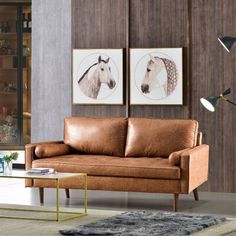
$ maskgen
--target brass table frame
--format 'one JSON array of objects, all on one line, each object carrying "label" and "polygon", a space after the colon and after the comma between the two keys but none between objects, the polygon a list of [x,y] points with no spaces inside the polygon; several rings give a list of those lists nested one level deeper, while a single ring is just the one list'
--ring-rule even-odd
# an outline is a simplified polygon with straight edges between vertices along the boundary
[{"label": "brass table frame", "polygon": [[[11,175],[0,174],[0,179],[2,178],[31,179],[38,179],[55,180],[56,182],[56,210],[33,209],[26,208],[0,207],[0,210],[8,210],[19,211],[34,212],[55,213],[57,217],[53,218],[47,218],[27,217],[14,216],[6,215],[0,215],[0,218],[17,219],[33,220],[48,221],[64,221],[80,217],[87,215],[87,174],[85,173],[59,173],[43,175],[38,175],[40,174],[35,175],[27,174],[27,172],[25,171],[13,171],[13,174]],[[60,211],[59,191],[60,181],[67,178],[72,178],[80,176],[84,177],[84,212],[82,212]],[[71,216],[61,218],[60,215],[61,213],[66,214],[70,214]]]}]

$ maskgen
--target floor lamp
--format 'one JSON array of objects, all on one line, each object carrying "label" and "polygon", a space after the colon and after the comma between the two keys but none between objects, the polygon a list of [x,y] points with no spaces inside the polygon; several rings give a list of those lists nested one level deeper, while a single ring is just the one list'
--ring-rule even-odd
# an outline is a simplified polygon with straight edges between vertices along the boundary
[{"label": "floor lamp", "polygon": [[[230,94],[231,90],[230,88],[226,90],[218,96],[211,96],[203,98],[200,99],[201,104],[208,110],[212,112],[216,111],[215,110],[215,107],[219,99],[223,100],[230,103],[234,105],[236,105],[236,103],[235,103],[231,101],[225,97],[226,95]],[[225,49],[226,51],[230,53],[231,49],[232,49],[236,42],[236,38],[228,36],[224,36],[226,37],[222,37],[218,38],[218,40]]]},{"label": "floor lamp", "polygon": [[219,100],[221,99],[222,100],[230,103],[234,105],[236,105],[236,103],[232,102],[224,96],[230,94],[231,90],[230,88],[226,90],[218,96],[211,96],[203,98],[200,99],[201,104],[208,110],[212,112],[216,111],[215,110],[215,107],[218,101]]},{"label": "floor lamp", "polygon": [[222,37],[218,38],[218,40],[225,49],[226,51],[230,53],[230,52],[233,47],[234,46],[235,46],[236,39],[235,37],[225,36],[226,37]]}]

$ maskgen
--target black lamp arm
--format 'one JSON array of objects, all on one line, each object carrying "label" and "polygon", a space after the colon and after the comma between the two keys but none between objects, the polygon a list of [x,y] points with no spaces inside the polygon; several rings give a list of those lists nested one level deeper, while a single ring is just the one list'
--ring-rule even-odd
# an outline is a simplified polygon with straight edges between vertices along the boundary
[{"label": "black lamp arm", "polygon": [[222,99],[225,101],[227,101],[227,102],[232,104],[236,106],[236,103],[233,102],[229,100],[221,94],[220,97]]},{"label": "black lamp arm", "polygon": [[224,100],[236,106],[236,103],[233,102],[227,99],[228,100]]}]

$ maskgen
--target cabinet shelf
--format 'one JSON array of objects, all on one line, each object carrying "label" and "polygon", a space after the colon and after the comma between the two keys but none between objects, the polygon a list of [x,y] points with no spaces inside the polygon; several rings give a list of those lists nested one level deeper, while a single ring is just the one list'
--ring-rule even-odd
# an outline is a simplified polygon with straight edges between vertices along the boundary
[{"label": "cabinet shelf", "polygon": [[0,33],[0,36],[15,36],[18,34],[15,32],[7,32],[3,33]]},{"label": "cabinet shelf", "polygon": [[0,92],[0,95],[17,95],[17,92]]},{"label": "cabinet shelf", "polygon": [[[13,38],[13,36],[16,40],[17,36],[17,33],[15,32],[9,32],[5,33],[0,33],[0,38],[5,38],[3,39],[8,38]],[[31,33],[29,32],[23,32],[22,36],[23,36],[24,39],[31,39]]]},{"label": "cabinet shelf", "polygon": [[0,54],[0,57],[11,57],[18,56],[16,54]]},{"label": "cabinet shelf", "polygon": [[[0,72],[2,70],[17,70],[19,68],[0,68]],[[22,68],[22,70],[26,70],[28,68]]]},{"label": "cabinet shelf", "polygon": [[15,40],[16,42],[17,38],[17,34],[15,33],[0,33],[0,39]]}]

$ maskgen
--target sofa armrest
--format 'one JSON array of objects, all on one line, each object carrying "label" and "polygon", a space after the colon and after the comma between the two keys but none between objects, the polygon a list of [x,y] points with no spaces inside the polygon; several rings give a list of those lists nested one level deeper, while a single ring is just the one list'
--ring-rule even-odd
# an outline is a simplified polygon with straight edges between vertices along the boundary
[{"label": "sofa armrest", "polygon": [[25,169],[27,170],[31,168],[32,168],[32,161],[37,158],[35,154],[35,149],[37,145],[48,144],[62,144],[65,142],[61,141],[50,141],[48,142],[42,142],[29,144],[25,145]]},{"label": "sofa armrest", "polygon": [[175,166],[179,166],[180,164],[180,160],[181,154],[188,150],[192,149],[190,148],[186,148],[188,149],[185,149],[177,151],[171,153],[168,158],[169,160],[170,165]]},{"label": "sofa armrest", "polygon": [[209,146],[205,144],[201,144],[203,145],[200,145],[185,151],[181,153],[180,157],[181,179],[181,193],[189,193],[191,192],[201,184],[208,180],[208,175],[209,153]]},{"label": "sofa armrest", "polygon": [[[62,141],[48,141],[50,142],[45,142],[33,143],[25,145],[25,169],[27,170],[32,168],[32,164],[33,160],[37,158],[35,154],[35,149],[37,145],[46,144],[58,144],[65,143]],[[33,180],[31,179],[26,179],[25,182],[25,187],[32,187],[33,185]]]}]

